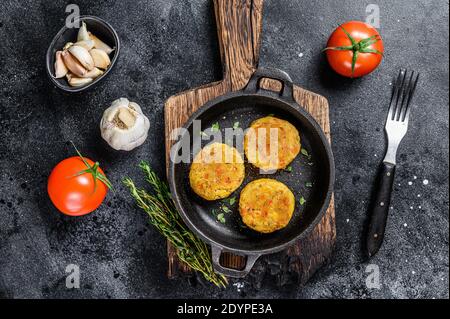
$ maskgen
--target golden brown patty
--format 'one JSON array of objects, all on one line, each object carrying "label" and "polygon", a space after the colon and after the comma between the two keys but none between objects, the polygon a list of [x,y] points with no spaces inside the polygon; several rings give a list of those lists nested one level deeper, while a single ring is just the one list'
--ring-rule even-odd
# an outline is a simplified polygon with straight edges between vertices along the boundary
[{"label": "golden brown patty", "polygon": [[[259,168],[265,170],[284,169],[293,161],[300,151],[301,146],[299,133],[293,125],[287,121],[272,116],[268,116],[254,121],[245,135],[244,140],[244,146],[245,154],[249,162]],[[271,156],[271,133],[273,138],[278,144],[278,156]]]},{"label": "golden brown patty", "polygon": [[217,143],[213,143],[204,147],[195,157],[190,169],[189,177],[191,186],[195,193],[207,200],[215,200],[227,197],[240,186],[243,181],[245,174],[243,159],[236,149],[225,144]]},{"label": "golden brown patty", "polygon": [[278,181],[271,179],[260,179],[252,182],[245,186],[240,195],[239,205],[239,209],[243,222],[252,229],[262,233],[270,233],[285,227],[289,222],[293,214],[295,206],[295,199],[294,195],[286,185]]}]

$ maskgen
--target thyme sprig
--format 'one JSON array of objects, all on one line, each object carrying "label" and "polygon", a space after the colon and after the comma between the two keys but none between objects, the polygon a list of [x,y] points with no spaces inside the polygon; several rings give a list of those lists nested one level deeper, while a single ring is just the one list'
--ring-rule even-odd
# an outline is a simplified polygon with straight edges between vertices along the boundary
[{"label": "thyme sprig", "polygon": [[205,279],[219,287],[225,287],[227,284],[227,279],[222,275],[215,273],[212,264],[210,251],[205,243],[189,230],[178,213],[171,197],[170,191],[166,183],[159,178],[147,162],[142,161],[139,166],[145,175],[147,181],[153,190],[150,194],[146,190],[137,188],[134,183],[129,177],[125,178],[123,182],[128,188],[132,196],[136,201],[138,206],[144,210],[149,217],[150,223],[177,248],[178,257],[189,266],[203,275]]}]

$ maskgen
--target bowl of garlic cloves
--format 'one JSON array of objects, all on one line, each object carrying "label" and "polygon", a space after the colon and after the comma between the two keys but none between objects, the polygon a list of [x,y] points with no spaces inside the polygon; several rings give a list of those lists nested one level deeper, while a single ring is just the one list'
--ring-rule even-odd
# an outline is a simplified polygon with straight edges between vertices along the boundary
[{"label": "bowl of garlic cloves", "polygon": [[57,33],[49,47],[46,58],[47,72],[53,83],[59,88],[67,92],[78,92],[83,91],[95,85],[108,74],[114,65],[118,57],[120,49],[120,42],[116,31],[105,21],[97,17],[91,16],[81,16],[78,20],[79,28],[75,27],[70,28],[65,26]]}]

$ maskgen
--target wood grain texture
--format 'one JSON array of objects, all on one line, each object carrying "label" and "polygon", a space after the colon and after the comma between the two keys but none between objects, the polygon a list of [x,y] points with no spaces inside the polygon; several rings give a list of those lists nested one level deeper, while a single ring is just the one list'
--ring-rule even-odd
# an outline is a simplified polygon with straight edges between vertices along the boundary
[{"label": "wood grain texture", "polygon": [[[171,132],[185,123],[193,112],[210,100],[225,93],[242,89],[258,66],[263,5],[263,0],[213,0],[214,4],[223,72],[223,80],[183,92],[169,98],[165,104],[166,163],[168,167],[170,146],[174,142],[171,138]],[[267,272],[268,266],[272,269],[269,273],[283,279],[287,273],[294,274],[299,283],[305,283],[311,276],[329,257],[333,248],[336,234],[335,226],[334,202],[333,198],[323,219],[308,237],[294,245],[284,252],[276,254],[276,261],[271,257],[262,257],[254,271],[253,277],[260,283]],[[319,95],[295,86],[294,91],[294,97],[298,104],[302,106],[316,119],[323,129],[326,135],[330,139],[329,109],[327,100]],[[179,274],[190,274],[190,269],[177,258],[176,250],[168,243],[168,277],[175,277]],[[240,269],[244,264],[244,258],[225,252],[221,258],[223,266]],[[276,91],[280,90],[280,83],[265,78],[261,83],[261,87]],[[273,271],[274,263],[279,271]],[[286,281],[282,279],[278,281],[282,284]]]}]

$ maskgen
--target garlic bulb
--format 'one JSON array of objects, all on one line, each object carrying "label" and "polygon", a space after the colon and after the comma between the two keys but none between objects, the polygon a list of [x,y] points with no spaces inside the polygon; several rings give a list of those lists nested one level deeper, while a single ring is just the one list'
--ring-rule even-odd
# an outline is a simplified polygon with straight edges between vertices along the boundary
[{"label": "garlic bulb", "polygon": [[144,143],[147,137],[150,124],[148,118],[143,114],[139,105],[124,98],[119,98],[112,103],[110,107],[105,110],[100,124],[101,136],[111,147],[117,150],[122,150],[129,151]]}]

